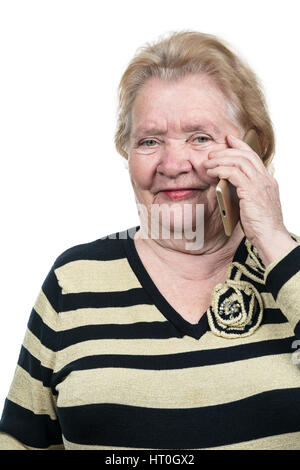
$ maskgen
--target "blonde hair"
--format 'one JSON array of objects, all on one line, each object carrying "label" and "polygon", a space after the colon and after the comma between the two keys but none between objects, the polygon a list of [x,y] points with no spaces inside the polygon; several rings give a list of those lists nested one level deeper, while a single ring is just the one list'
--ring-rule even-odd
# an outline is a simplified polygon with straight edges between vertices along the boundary
[{"label": "blonde hair", "polygon": [[166,38],[161,37],[156,41],[145,45],[139,48],[123,74],[118,89],[118,105],[117,126],[114,139],[117,150],[124,158],[128,160],[128,147],[131,129],[131,111],[136,95],[147,79],[154,76],[166,80],[177,80],[190,74],[203,73],[212,78],[228,100],[228,107],[233,120],[243,129],[255,128],[259,137],[261,149],[261,157],[265,166],[269,166],[275,152],[275,138],[271,120],[268,111],[262,88],[257,77],[247,64],[234,54],[223,41],[212,35],[194,31],[169,32]]}]

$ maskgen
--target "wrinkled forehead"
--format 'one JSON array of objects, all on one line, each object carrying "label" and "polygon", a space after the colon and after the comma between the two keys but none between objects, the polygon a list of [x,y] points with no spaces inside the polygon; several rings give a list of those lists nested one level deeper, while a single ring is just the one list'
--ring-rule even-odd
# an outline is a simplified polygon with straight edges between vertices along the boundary
[{"label": "wrinkled forehead", "polygon": [[165,134],[169,130],[179,130],[185,132],[192,132],[196,130],[209,131],[218,136],[221,131],[222,123],[229,118],[228,107],[228,101],[219,88],[210,80],[197,77],[189,77],[173,82],[151,77],[142,87],[137,94],[132,106],[131,127],[131,137],[136,138],[145,134]]},{"label": "wrinkled forehead", "polygon": [[178,122],[178,126],[172,122],[170,126],[166,119],[160,122],[151,119],[142,121],[139,125],[133,128],[132,133],[132,138],[137,139],[145,135],[151,134],[154,135],[166,135],[170,129],[179,129],[185,133],[196,132],[204,132],[213,134],[217,136],[221,135],[221,129],[216,125],[214,121],[206,119],[193,118],[189,117],[188,121],[182,121]]}]

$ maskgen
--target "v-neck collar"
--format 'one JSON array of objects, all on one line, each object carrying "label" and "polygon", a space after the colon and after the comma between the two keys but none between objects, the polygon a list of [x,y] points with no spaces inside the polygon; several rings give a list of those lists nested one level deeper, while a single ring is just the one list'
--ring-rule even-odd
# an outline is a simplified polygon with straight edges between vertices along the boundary
[{"label": "v-neck collar", "polygon": [[[140,258],[135,246],[134,239],[135,232],[139,230],[141,226],[136,226],[124,231],[120,237],[123,243],[128,261],[140,283],[150,297],[153,303],[166,319],[170,321],[180,333],[180,336],[188,335],[196,339],[198,339],[206,333],[210,329],[208,321],[207,313],[209,309],[202,315],[198,323],[192,324],[183,318],[168,302],[158,289],[148,273]],[[248,250],[246,244],[246,237],[244,236],[239,245],[234,255],[233,260],[227,271],[232,279],[235,277],[235,262],[244,265],[248,255]]]}]

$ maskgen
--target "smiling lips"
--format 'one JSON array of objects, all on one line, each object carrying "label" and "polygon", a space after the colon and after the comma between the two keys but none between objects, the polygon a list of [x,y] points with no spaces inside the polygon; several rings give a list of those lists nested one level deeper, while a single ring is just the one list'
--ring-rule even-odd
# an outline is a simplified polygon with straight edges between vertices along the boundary
[{"label": "smiling lips", "polygon": [[198,188],[179,188],[181,189],[167,190],[162,190],[163,194],[168,198],[173,200],[185,198],[195,193],[200,190],[202,189]]}]

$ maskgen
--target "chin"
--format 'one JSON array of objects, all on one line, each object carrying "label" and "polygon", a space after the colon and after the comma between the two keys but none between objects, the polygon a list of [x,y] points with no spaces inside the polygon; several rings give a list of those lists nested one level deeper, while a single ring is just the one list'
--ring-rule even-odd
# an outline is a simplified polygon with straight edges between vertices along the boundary
[{"label": "chin", "polygon": [[203,227],[204,221],[204,204],[188,204],[184,205],[178,203],[172,206],[163,204],[156,207],[152,207],[151,213],[150,215],[151,223],[157,227],[158,225],[165,231],[169,230],[172,233],[183,233],[183,230],[187,231],[194,230],[198,227]]},{"label": "chin", "polygon": [[195,232],[197,225],[197,221],[193,218],[183,218],[182,214],[178,214],[177,216],[171,217],[170,223],[164,220],[161,224],[161,230],[167,233],[169,231],[171,235],[178,239],[184,238],[192,232]]}]

